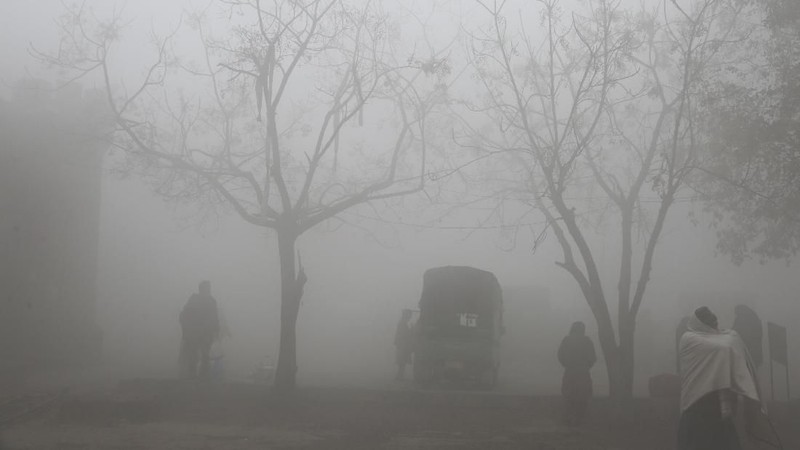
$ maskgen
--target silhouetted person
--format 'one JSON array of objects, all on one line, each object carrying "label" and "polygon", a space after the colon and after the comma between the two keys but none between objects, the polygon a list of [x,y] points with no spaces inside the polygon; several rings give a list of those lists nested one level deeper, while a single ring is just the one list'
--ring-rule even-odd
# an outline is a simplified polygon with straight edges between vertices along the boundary
[{"label": "silhouetted person", "polygon": [[700,307],[690,317],[687,325],[688,331],[681,336],[680,349],[682,386],[680,405],[681,413],[678,430],[678,450],[741,450],[741,445],[734,425],[737,403],[740,396],[744,398],[745,417],[753,418],[760,402],[753,365],[743,341],[735,331],[719,329],[717,318],[707,307]]},{"label": "silhouetted person", "polygon": [[413,352],[414,338],[413,328],[410,323],[412,311],[405,308],[402,312],[401,318],[398,322],[394,339],[396,362],[397,367],[396,380],[400,380],[404,379],[406,365],[411,362],[411,357]]},{"label": "silhouetted person", "polygon": [[180,322],[182,330],[181,361],[183,376],[189,378],[207,378],[209,369],[209,356],[211,345],[218,336],[220,328],[219,317],[216,300],[210,295],[210,281],[202,281],[199,285],[198,293],[193,293],[180,313]]},{"label": "silhouetted person", "polygon": [[754,310],[744,305],[737,305],[735,308],[735,318],[732,327],[739,335],[743,340],[756,367],[760,367],[763,361],[762,341],[763,335],[763,327],[760,319]]},{"label": "silhouetted person", "polygon": [[590,371],[596,360],[596,356],[594,346],[590,338],[585,335],[585,324],[579,321],[572,324],[569,333],[562,341],[558,350],[558,360],[565,369],[562,379],[561,391],[564,405],[564,422],[570,426],[579,425],[583,422],[588,405],[593,393],[592,381]]}]

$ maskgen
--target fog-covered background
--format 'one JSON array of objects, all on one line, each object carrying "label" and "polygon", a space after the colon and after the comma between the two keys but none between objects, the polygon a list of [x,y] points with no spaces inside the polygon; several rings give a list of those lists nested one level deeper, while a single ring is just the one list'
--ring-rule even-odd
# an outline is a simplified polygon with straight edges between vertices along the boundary
[{"label": "fog-covered background", "polygon": [[[554,351],[573,320],[584,320],[592,337],[596,327],[579,291],[543,248],[534,254],[525,243],[508,252],[499,247],[496,232],[487,231],[465,236],[464,232],[400,229],[404,241],[394,247],[382,247],[361,231],[344,228],[335,232],[313,233],[301,243],[310,278],[298,326],[300,380],[312,382],[379,385],[389,382],[393,373],[393,332],[402,308],[417,308],[424,270],[442,265],[470,265],[494,272],[505,290],[507,337],[510,362],[521,365],[521,374],[501,373],[512,378],[518,388],[537,388],[554,393],[561,378]],[[275,244],[261,232],[230,218],[198,226],[181,226],[180,215],[133,181],[106,179],[101,242],[100,316],[105,326],[107,357],[148,374],[170,375],[173,371],[180,334],[176,316],[199,279],[209,278],[232,333],[224,345],[233,370],[245,373],[259,356],[276,355],[279,319],[277,262],[263,257]],[[800,316],[795,298],[799,285],[795,268],[782,263],[733,265],[725,257],[715,257],[713,236],[706,230],[689,224],[676,214],[656,265],[664,268],[654,277],[651,297],[641,313],[637,365],[645,376],[674,370],[674,329],[682,316],[691,312],[698,303],[712,306],[724,327],[732,324],[735,304],[754,305],[764,321],[791,324],[788,318]],[[548,298],[509,298],[509,294],[525,290]],[[594,378],[600,382],[606,376],[601,368],[594,368]],[[120,201],[109,205],[111,195]]]},{"label": "fog-covered background", "polygon": [[[534,231],[522,229],[512,244],[508,231],[497,227],[480,228],[482,210],[463,210],[441,222],[448,228],[435,229],[433,220],[415,221],[422,198],[406,202],[410,210],[398,213],[406,223],[385,223],[356,217],[364,207],[344,214],[357,226],[336,223],[319,227],[298,238],[298,246],[308,278],[298,321],[298,383],[389,386],[394,372],[393,333],[402,308],[417,308],[425,269],[445,265],[469,265],[494,272],[505,292],[506,331],[500,389],[556,393],[561,377],[554,351],[573,320],[584,320],[597,348],[595,323],[575,281],[554,263],[562,257],[552,235],[533,251]],[[264,357],[277,358],[280,315],[280,279],[275,234],[243,222],[235,213],[223,210],[216,214],[198,213],[194,205],[167,202],[135,175],[121,178],[113,174],[118,158],[112,153],[105,160],[101,194],[96,315],[102,332],[103,364],[117,376],[175,376],[180,335],[178,313],[201,279],[209,279],[230,333],[222,345],[229,379],[242,379]],[[754,307],[763,320],[789,326],[790,350],[800,348],[800,300],[800,281],[796,265],[780,261],[746,261],[738,266],[716,252],[716,235],[706,224],[700,206],[682,200],[670,214],[654,260],[654,269],[637,325],[637,391],[644,391],[647,377],[674,369],[674,330],[680,318],[704,303],[716,311],[723,326],[731,325],[734,305],[741,303]],[[14,98],[13,88],[20,79],[33,76],[57,83],[61,75],[44,69],[29,57],[28,47],[52,48],[59,39],[52,22],[62,9],[59,0],[4,0],[0,6],[0,70],[3,98]],[[134,17],[133,29],[173,26],[183,6],[180,2],[136,1],[124,5],[125,16]],[[607,294],[614,303],[618,234],[613,224],[597,227],[593,243],[600,266],[613,268],[605,271]],[[592,370],[597,384],[606,384],[602,362]],[[130,70],[139,70],[138,53],[130,51]],[[692,210],[699,219],[696,225],[688,217]],[[794,380],[794,390],[800,390],[800,380]]]}]

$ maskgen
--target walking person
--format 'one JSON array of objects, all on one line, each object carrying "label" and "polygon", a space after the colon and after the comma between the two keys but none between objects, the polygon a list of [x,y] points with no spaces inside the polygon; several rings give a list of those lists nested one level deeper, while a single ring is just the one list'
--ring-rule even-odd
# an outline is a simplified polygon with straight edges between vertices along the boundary
[{"label": "walking person", "polygon": [[561,390],[564,410],[564,423],[569,426],[578,426],[583,423],[588,405],[593,393],[592,380],[590,370],[597,360],[593,343],[589,337],[585,335],[585,326],[583,322],[577,321],[572,324],[569,333],[562,341],[558,350],[558,360],[564,368]]},{"label": "walking person", "polygon": [[209,353],[214,340],[218,338],[220,329],[219,314],[216,299],[210,294],[210,281],[203,281],[199,284],[197,293],[192,294],[182,310],[179,318],[182,331],[181,353],[180,357],[182,377],[207,379],[209,372]]}]

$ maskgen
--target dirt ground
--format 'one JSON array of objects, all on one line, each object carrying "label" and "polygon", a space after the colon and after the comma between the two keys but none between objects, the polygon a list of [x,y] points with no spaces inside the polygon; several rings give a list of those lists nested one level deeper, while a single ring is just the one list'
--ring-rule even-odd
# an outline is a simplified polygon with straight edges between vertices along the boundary
[{"label": "dirt ground", "polygon": [[[123,381],[116,387],[105,391],[72,393],[62,391],[38,392],[6,397],[0,404],[3,449],[385,449],[477,449],[600,450],[673,450],[677,415],[674,404],[660,400],[637,400],[624,417],[615,414],[607,401],[598,398],[591,406],[589,422],[581,429],[572,429],[558,425],[559,399],[554,397],[444,390],[417,390],[403,384],[384,389],[301,388],[291,396],[277,395],[265,386],[242,383],[212,384],[171,380],[142,380]],[[799,405],[780,404],[773,407],[773,417],[786,449],[800,449],[797,427]]]}]

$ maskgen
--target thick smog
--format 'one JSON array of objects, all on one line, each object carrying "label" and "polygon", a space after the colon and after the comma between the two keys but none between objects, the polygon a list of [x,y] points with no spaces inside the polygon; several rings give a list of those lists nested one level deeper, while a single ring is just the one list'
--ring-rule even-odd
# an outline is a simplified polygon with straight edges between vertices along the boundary
[{"label": "thick smog", "polygon": [[800,244],[800,4],[793,0],[407,0],[314,0],[108,1],[4,0],[0,13],[0,449],[114,448],[315,449],[699,449],[798,448],[800,315],[796,254]]}]

